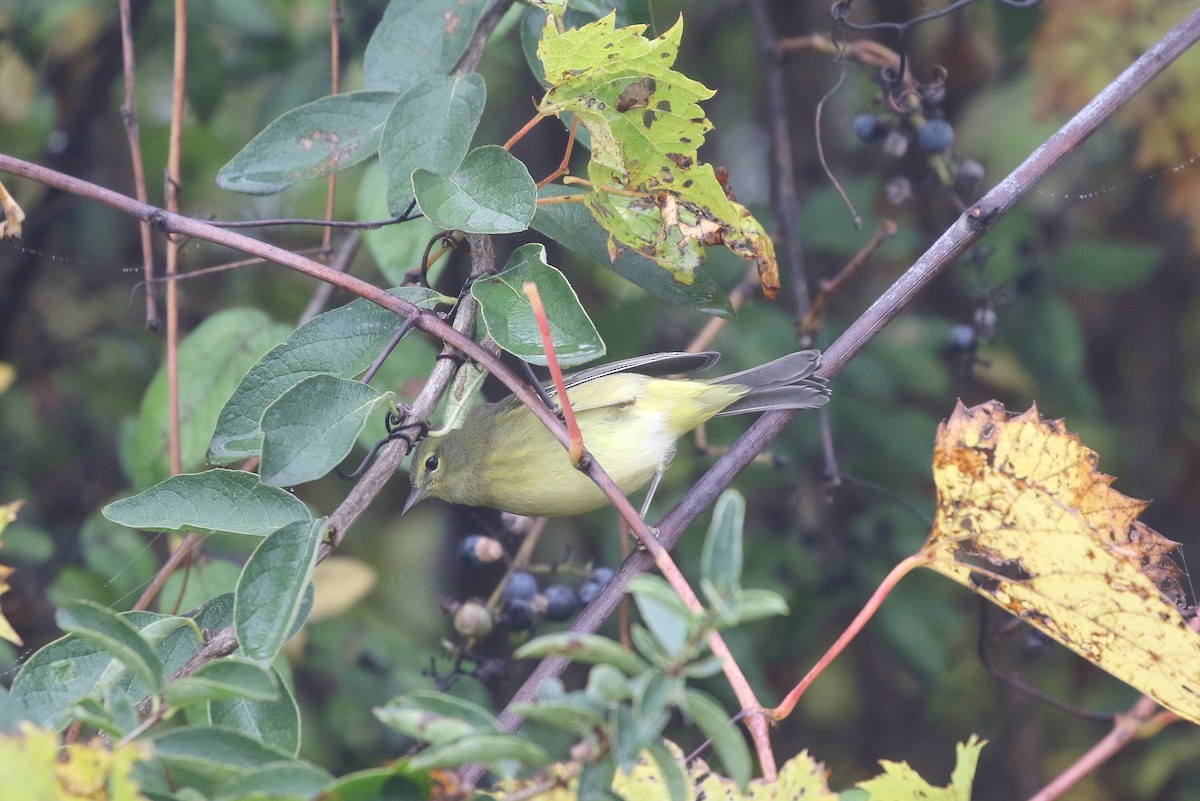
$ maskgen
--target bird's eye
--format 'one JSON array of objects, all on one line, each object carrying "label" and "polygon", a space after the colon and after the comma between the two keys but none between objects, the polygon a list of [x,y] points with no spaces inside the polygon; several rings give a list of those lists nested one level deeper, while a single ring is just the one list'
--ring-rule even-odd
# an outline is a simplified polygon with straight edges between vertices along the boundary
[{"label": "bird's eye", "polygon": [[425,462],[425,467],[427,471],[433,471],[437,469],[439,464],[439,458],[436,454],[428,457]]}]

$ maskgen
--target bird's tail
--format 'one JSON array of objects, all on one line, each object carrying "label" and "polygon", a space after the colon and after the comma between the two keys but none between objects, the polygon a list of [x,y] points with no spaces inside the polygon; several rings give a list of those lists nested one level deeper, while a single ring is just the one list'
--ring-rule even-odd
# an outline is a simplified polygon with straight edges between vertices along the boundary
[{"label": "bird's tail", "polygon": [[714,384],[735,384],[750,387],[749,392],[720,412],[718,416],[783,409],[799,409],[823,406],[830,400],[830,394],[825,379],[812,375],[820,367],[820,352],[815,350],[805,350],[792,353],[757,367],[711,380]]}]

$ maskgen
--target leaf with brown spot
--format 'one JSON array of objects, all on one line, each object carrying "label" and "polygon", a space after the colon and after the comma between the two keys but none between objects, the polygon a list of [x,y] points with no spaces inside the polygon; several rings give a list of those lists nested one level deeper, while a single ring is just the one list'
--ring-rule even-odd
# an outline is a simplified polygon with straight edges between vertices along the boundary
[{"label": "leaf with brown spot", "polygon": [[644,38],[645,24],[616,28],[613,14],[581,27],[560,33],[556,16],[549,15],[538,50],[549,89],[537,108],[544,115],[574,114],[590,135],[591,151],[587,174],[592,187],[584,203],[611,237],[609,252],[617,255],[627,248],[656,262],[682,284],[691,284],[708,246],[722,245],[758,265],[764,295],[774,299],[779,284],[774,246],[763,228],[747,209],[728,195],[710,165],[699,162],[697,151],[712,125],[698,105],[715,92],[672,69],[682,35],[682,19],[656,39]]},{"label": "leaf with brown spot", "polygon": [[949,420],[940,425],[933,460],[939,501],[933,531],[921,553],[926,565],[965,585],[1188,720],[1200,723],[1200,638],[1179,610],[1186,602],[1182,579],[1186,576],[1169,555],[1179,546],[1135,519],[1148,504],[1111,489],[1113,478],[1097,471],[1097,456],[1059,421],[1041,420],[1036,407],[1011,419],[1002,405],[994,401],[968,409],[959,404]]}]

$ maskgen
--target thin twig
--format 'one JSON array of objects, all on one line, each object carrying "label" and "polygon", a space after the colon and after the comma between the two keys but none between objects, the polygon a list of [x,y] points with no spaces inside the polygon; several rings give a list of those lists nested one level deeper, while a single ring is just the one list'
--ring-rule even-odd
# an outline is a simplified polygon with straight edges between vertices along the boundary
[{"label": "thin twig", "polygon": [[[135,66],[131,11],[128,0],[119,0],[120,26],[124,80],[124,97],[121,108],[121,115],[126,131],[131,157],[136,197],[143,202],[148,202],[148,193],[140,144],[140,132],[136,111]],[[150,282],[154,276],[153,246],[149,224],[143,221],[139,224],[143,266],[144,280]],[[145,301],[146,327],[156,331],[160,325],[155,294],[147,291]]]},{"label": "thin twig", "polygon": [[[172,112],[169,135],[169,145],[165,189],[165,204],[168,212],[179,213],[178,191],[181,179],[181,144],[185,94],[187,28],[187,0],[175,0],[174,49],[172,96]],[[178,359],[178,286],[173,280],[167,284],[167,350],[169,429],[169,455],[172,475],[183,471],[181,452],[180,429],[180,405]],[[166,255],[166,274],[170,279],[178,275],[179,240],[168,236]]]},{"label": "thin twig", "polygon": [[803,247],[797,224],[799,217],[799,205],[788,116],[788,104],[784,78],[784,58],[766,8],[765,0],[747,0],[766,76],[766,90],[772,153],[771,194],[779,242],[792,278],[795,320],[801,320],[808,314],[810,303]]},{"label": "thin twig", "polygon": [[[331,95],[337,95],[340,91],[340,47],[339,24],[342,18],[339,5],[339,0],[330,0]],[[325,214],[325,220],[332,221],[333,217],[337,180],[337,172],[328,175]],[[323,231],[322,246],[323,252],[328,253],[331,249],[333,227],[326,226]]]},{"label": "thin twig", "polygon": [[[344,240],[330,263],[330,268],[340,272],[346,272],[359,250],[363,240],[362,232],[354,231]],[[315,290],[306,307],[299,317],[297,325],[303,325],[324,310],[335,289],[332,284],[320,283]]]}]

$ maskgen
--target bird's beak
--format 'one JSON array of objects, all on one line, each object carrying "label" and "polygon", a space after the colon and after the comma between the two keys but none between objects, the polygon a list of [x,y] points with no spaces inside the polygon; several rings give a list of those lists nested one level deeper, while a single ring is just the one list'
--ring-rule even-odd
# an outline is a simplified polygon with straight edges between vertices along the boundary
[{"label": "bird's beak", "polygon": [[402,516],[423,499],[427,493],[427,487],[420,487],[414,485],[406,501],[401,513]]}]

